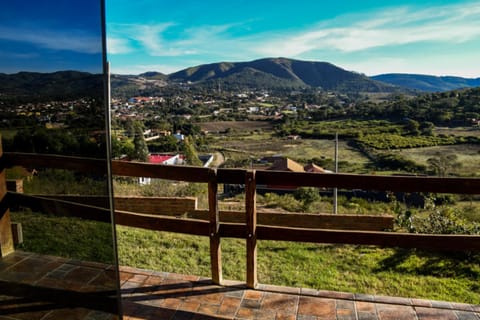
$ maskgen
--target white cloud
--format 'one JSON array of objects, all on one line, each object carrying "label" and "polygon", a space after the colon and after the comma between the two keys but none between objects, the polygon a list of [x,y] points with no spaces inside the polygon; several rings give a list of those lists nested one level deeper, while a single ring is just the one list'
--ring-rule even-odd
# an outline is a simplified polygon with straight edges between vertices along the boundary
[{"label": "white cloud", "polygon": [[[258,52],[265,55],[280,55],[297,56],[313,50],[335,50],[343,52],[354,52],[374,48],[432,41],[459,43],[480,38],[480,30],[478,21],[480,21],[480,3],[473,3],[469,5],[437,7],[433,9],[427,9],[416,11],[412,8],[399,8],[374,13],[374,18],[366,17],[352,16],[356,21],[347,25],[340,25],[334,20],[317,26],[305,31],[284,35],[279,35],[257,47]],[[337,25],[330,28],[329,25]]]},{"label": "white cloud", "polygon": [[[234,24],[201,26],[189,28],[179,31],[175,30],[176,35],[174,39],[166,39],[167,35],[173,27],[178,27],[176,24],[167,22],[158,24],[110,24],[107,33],[107,38],[112,39],[117,42],[121,39],[124,45],[123,49],[129,48],[130,50],[143,51],[148,55],[154,57],[168,57],[207,54],[213,53],[217,50],[221,52],[229,51],[236,47],[237,41],[231,38],[225,34]],[[114,42],[113,50],[109,50],[109,54],[114,54],[125,53],[116,49]],[[126,46],[129,42],[129,47]]]},{"label": "white cloud", "polygon": [[79,30],[60,30],[34,29],[26,29],[7,27],[0,27],[0,39],[14,41],[25,42],[37,45],[45,48],[57,50],[65,50],[83,53],[91,54],[102,53],[101,41],[101,37],[85,33]]},{"label": "white cloud", "polygon": [[132,52],[134,50],[131,46],[127,39],[118,38],[112,37],[107,37],[107,52],[110,54],[123,54]]}]

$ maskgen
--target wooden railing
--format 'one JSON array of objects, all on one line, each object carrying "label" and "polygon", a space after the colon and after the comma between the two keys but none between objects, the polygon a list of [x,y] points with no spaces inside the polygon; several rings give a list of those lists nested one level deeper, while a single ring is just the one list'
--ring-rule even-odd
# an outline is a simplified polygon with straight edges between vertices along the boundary
[{"label": "wooden railing", "polygon": [[[256,185],[284,185],[287,180],[289,186],[309,186],[321,188],[333,188],[415,192],[428,192],[462,194],[480,194],[480,179],[463,178],[406,177],[345,174],[318,174],[238,169],[217,169],[182,166],[169,166],[117,161],[112,162],[113,175],[135,177],[147,177],[180,181],[208,183],[209,207],[202,220],[197,217],[180,219],[163,215],[156,215],[115,210],[115,223],[134,227],[204,236],[208,236],[210,240],[210,251],[212,280],[216,283],[222,283],[221,238],[229,237],[246,239],[247,268],[247,286],[254,288],[257,283],[256,261],[257,253],[257,240],[275,240],[305,242],[367,245],[459,251],[480,251],[480,236],[462,235],[417,234],[380,231],[321,229],[317,227],[308,227],[307,223],[294,225],[293,221],[298,220],[300,215],[284,218],[281,223],[275,223],[277,216],[267,221],[257,212],[256,197]],[[5,167],[16,165],[31,167],[44,167],[75,170],[82,172],[102,174],[106,172],[105,161],[100,160],[58,156],[5,153],[1,159]],[[102,221],[109,220],[109,211],[104,208],[44,197],[36,197],[18,194],[10,194],[10,201],[64,212],[70,215],[85,217],[88,211],[87,218]],[[245,210],[243,219],[223,219],[218,207],[218,185],[224,183],[245,185]]]}]

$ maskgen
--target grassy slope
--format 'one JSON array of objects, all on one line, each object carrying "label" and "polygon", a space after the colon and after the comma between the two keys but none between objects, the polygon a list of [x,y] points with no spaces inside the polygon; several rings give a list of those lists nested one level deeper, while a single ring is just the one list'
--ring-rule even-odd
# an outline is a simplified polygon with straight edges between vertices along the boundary
[{"label": "grassy slope", "polygon": [[[339,246],[267,241],[258,241],[258,263],[259,281],[263,283],[330,290],[386,295],[424,298],[480,304],[480,256],[461,254],[446,256],[412,250],[381,249],[372,247],[354,246]],[[210,276],[209,243],[207,238],[144,230],[118,226],[118,245],[120,264],[163,271],[206,276]],[[30,213],[12,213],[13,220],[23,222],[25,242],[22,246],[23,250],[63,256],[78,259],[108,262],[111,256],[111,248],[107,244],[110,240],[109,225],[69,218],[56,218]],[[237,239],[222,239],[223,271],[225,279],[245,280],[245,242]]]},{"label": "grassy slope", "polygon": [[[263,283],[320,289],[384,295],[424,298],[473,303],[480,303],[480,275],[479,256],[471,257],[467,255],[445,256],[413,250],[389,249],[355,246],[340,246],[294,243],[274,241],[258,241],[258,263],[259,281]],[[139,267],[166,271],[199,275],[208,277],[210,273],[208,238],[138,230],[133,228],[120,227],[119,232],[119,254],[121,264],[133,265]],[[222,242],[223,269],[224,279],[245,280],[245,241],[225,238]]]}]

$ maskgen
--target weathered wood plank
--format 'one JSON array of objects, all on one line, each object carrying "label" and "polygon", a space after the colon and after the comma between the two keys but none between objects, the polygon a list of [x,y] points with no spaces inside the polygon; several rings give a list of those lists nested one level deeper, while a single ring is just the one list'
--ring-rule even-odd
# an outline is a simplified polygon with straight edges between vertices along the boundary
[{"label": "weathered wood plank", "polygon": [[11,225],[10,212],[8,206],[7,200],[7,196],[6,173],[3,164],[5,164],[5,154],[3,153],[2,140],[0,135],[0,157],[2,163],[2,167],[0,169],[0,258],[4,257],[14,251],[14,245],[12,232]]},{"label": "weathered wood plank", "polygon": [[[115,208],[119,210],[141,213],[164,215],[173,215],[178,216],[197,209],[197,197],[122,197],[114,197]],[[108,208],[109,204],[107,196],[59,195],[36,195],[42,197],[55,199],[101,207]]]},{"label": "weathered wood plank", "polygon": [[[290,186],[312,186],[316,187],[373,190],[403,191],[408,192],[429,192],[467,194],[480,194],[480,178],[456,178],[384,176],[351,174],[319,174],[292,172],[257,170],[256,175],[257,184],[282,185],[287,181]],[[112,171],[114,175],[158,178],[181,181],[198,182],[208,182],[208,172],[213,169],[196,167],[162,165],[116,161],[112,161]],[[50,155],[15,153],[5,153],[3,160],[7,166],[19,165],[27,167],[44,167],[74,170],[84,172],[102,174],[106,173],[106,162],[102,159],[96,159]],[[230,183],[241,184],[245,169],[217,169],[218,183]]]},{"label": "weathered wood plank", "polygon": [[294,213],[274,213],[258,212],[258,225],[268,225],[303,228],[316,229],[334,229],[353,230],[376,231],[381,231],[393,229],[394,224],[394,220],[393,216],[385,215],[358,215],[336,214],[316,214]]},{"label": "weathered wood plank", "polygon": [[[376,231],[383,231],[393,229],[394,221],[394,217],[389,215],[372,215],[324,214],[289,213],[269,212],[257,211],[257,225],[266,225],[303,228],[316,229],[330,229],[353,230]],[[246,224],[246,215],[245,211],[219,211],[220,222],[233,223],[239,223]],[[163,213],[166,215],[202,220],[208,220],[208,211],[204,210],[196,210],[183,213]]]},{"label": "weathered wood plank", "polygon": [[210,251],[211,271],[212,277],[212,281],[216,284],[221,284],[222,280],[222,262],[221,245],[219,231],[219,223],[218,198],[218,185],[216,173],[216,170],[211,170],[208,185],[209,218]]},{"label": "weathered wood plank", "polygon": [[[275,240],[301,242],[326,243],[335,243],[359,245],[372,245],[388,247],[399,247],[459,251],[471,250],[480,251],[480,236],[462,235],[442,235],[408,234],[389,232],[353,231],[337,230],[315,230],[303,228],[294,228],[258,225],[256,229],[256,238],[263,240]],[[116,211],[117,224],[153,230],[208,236],[210,226],[209,222],[190,219],[182,219],[127,212]],[[99,221],[109,220],[109,210],[56,200],[28,196],[23,194],[8,193],[14,198],[10,200],[18,201],[23,205],[27,204],[40,205],[44,212],[69,216],[74,216]],[[248,238],[248,234],[244,224],[220,223],[219,232],[220,237]]]},{"label": "weathered wood plank", "polygon": [[247,231],[246,248],[247,276],[246,274],[247,283],[247,287],[251,288],[255,288],[257,285],[257,225],[256,198],[256,190],[255,171],[247,171],[245,177],[245,196],[246,218],[246,227]]},{"label": "weathered wood plank", "polygon": [[[295,213],[263,212],[257,210],[257,224],[291,227],[323,229],[363,230],[368,231],[381,231],[393,228],[394,220],[393,216],[387,215],[379,215],[319,214]],[[198,200],[194,197],[115,197],[115,207],[117,210],[156,215],[161,215],[188,218],[209,221],[209,210],[196,210]],[[38,195],[36,196],[47,198],[57,199],[94,206],[107,208],[108,200],[106,196],[49,195]],[[219,211],[219,222],[242,223],[246,224],[246,218],[245,211]]]},{"label": "weathered wood plank", "polygon": [[66,201],[43,197],[27,195],[25,194],[9,192],[8,196],[10,201],[18,205],[30,208],[34,211],[51,214],[59,216],[76,217],[85,219],[111,223],[111,214],[109,209]]},{"label": "weathered wood plank", "polygon": [[348,189],[378,190],[391,191],[420,192],[455,193],[456,194],[480,194],[480,179],[476,178],[454,178],[420,177],[384,176],[357,174],[318,174],[295,172],[273,171],[257,170],[257,184],[274,185],[284,185],[287,180],[289,186],[307,186],[332,188],[334,187]]},{"label": "weathered wood plank", "polygon": [[12,231],[13,241],[15,245],[24,243],[23,242],[23,231],[22,224],[20,223],[12,222],[11,227]]},{"label": "weathered wood plank", "polygon": [[127,226],[159,231],[173,232],[194,235],[205,236],[209,236],[209,222],[189,219],[180,219],[169,217],[155,216],[146,214],[130,213],[132,212],[115,211],[116,224]]},{"label": "weathered wood plank", "polygon": [[257,226],[257,238],[263,240],[272,240],[301,242],[324,243],[353,244],[351,245],[374,245],[382,247],[392,247],[415,248],[440,250],[451,251],[480,251],[480,236],[466,235],[444,235],[418,234],[387,232],[354,231],[334,230],[316,230],[300,228],[275,227],[271,226]]}]

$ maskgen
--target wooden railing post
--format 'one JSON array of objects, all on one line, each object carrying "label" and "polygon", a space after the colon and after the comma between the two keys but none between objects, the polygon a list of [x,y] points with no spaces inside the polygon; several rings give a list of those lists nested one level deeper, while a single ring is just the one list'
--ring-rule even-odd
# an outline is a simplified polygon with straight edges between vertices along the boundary
[{"label": "wooden railing post", "polygon": [[255,288],[257,284],[257,235],[256,231],[257,223],[256,198],[256,189],[255,170],[251,171],[247,171],[245,178],[245,197],[246,215],[247,237],[246,241],[247,279],[247,287],[251,288]]},{"label": "wooden railing post", "polygon": [[208,193],[209,207],[209,219],[210,253],[211,267],[212,281],[216,284],[221,284],[222,280],[222,272],[221,249],[219,230],[220,223],[219,218],[218,201],[217,197],[218,191],[217,172],[215,168],[209,171]]},{"label": "wooden railing post", "polygon": [[10,215],[9,208],[6,197],[7,191],[6,181],[5,166],[3,159],[3,151],[2,147],[1,136],[0,137],[0,258],[5,256],[14,251],[13,237],[12,235]]}]

